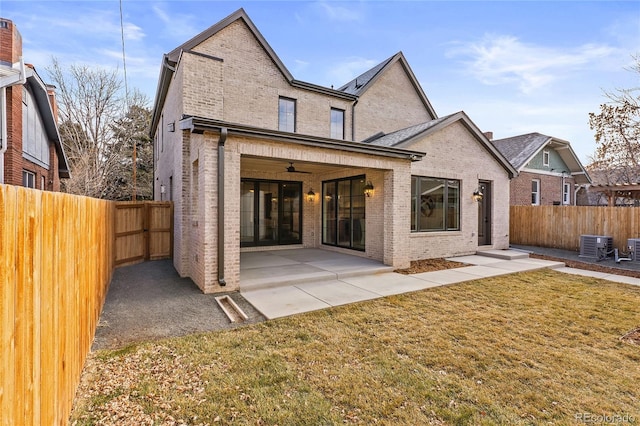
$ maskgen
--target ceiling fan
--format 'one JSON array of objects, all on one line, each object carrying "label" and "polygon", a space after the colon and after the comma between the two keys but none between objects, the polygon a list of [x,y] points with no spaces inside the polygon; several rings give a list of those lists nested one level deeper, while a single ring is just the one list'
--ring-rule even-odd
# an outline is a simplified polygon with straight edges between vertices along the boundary
[{"label": "ceiling fan", "polygon": [[287,172],[292,173],[304,173],[309,174],[313,172],[304,171],[300,171],[296,170],[294,166],[293,167],[293,162],[289,162],[290,165],[286,168]]}]

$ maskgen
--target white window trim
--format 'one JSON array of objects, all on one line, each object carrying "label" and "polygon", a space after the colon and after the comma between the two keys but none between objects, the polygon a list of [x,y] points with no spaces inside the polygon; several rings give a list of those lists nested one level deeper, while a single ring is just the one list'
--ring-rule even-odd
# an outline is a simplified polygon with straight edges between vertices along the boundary
[{"label": "white window trim", "polygon": [[543,150],[542,156],[543,166],[549,166],[550,164],[550,154],[549,150],[545,149],[546,150]]},{"label": "white window trim", "polygon": [[563,185],[563,204],[566,205],[570,205],[571,203],[571,187],[570,183],[565,182]]},{"label": "white window trim", "polygon": [[541,198],[540,193],[541,195],[541,186],[540,179],[532,179],[532,185],[535,181],[537,187],[537,191],[534,192],[532,187],[531,194],[531,195],[535,194],[536,196],[536,200],[534,203],[532,199],[532,205],[540,205]]}]

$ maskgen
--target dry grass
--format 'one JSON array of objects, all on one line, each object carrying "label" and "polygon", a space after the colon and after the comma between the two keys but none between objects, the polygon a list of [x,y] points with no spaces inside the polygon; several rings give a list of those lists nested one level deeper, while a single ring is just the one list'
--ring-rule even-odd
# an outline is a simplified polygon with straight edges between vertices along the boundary
[{"label": "dry grass", "polygon": [[618,416],[640,422],[640,347],[620,338],[639,325],[640,288],[544,270],[481,280],[319,311],[227,331],[190,336],[133,346],[117,351],[102,351],[90,355],[71,420],[80,424],[265,424],[269,425],[312,424],[574,424],[578,414]]}]

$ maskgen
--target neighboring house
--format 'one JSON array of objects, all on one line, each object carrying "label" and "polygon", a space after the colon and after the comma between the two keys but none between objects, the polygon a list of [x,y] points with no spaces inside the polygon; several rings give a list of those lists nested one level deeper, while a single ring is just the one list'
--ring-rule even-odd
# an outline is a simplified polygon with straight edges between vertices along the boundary
[{"label": "neighboring house", "polygon": [[22,40],[20,34],[12,21],[0,17],[0,183],[24,186],[43,190],[60,191],[60,178],[69,178],[67,163],[57,125],[57,116],[54,87],[45,84],[32,65],[25,65],[22,59]]},{"label": "neighboring house", "polygon": [[[244,251],[319,247],[374,259],[399,268],[408,267],[411,260],[475,253],[479,246],[507,249],[509,240],[509,180],[516,172],[463,111],[439,119],[402,53],[396,54],[337,90],[294,79],[242,8],[163,57],[150,134],[154,141],[154,197],[174,201],[174,265],[181,276],[189,276],[205,293],[239,289],[240,253]],[[483,185],[483,201],[475,202],[472,195]]]},{"label": "neighboring house", "polygon": [[512,205],[576,205],[576,195],[581,188],[591,183],[590,178],[568,142],[560,139],[538,133],[531,133],[513,137],[491,141],[496,148],[504,155],[518,172],[518,176],[511,180],[510,200]]},{"label": "neighboring house", "polygon": [[597,168],[592,164],[587,167],[593,182],[589,187],[587,192],[582,195],[590,201],[589,205],[608,206],[640,206],[640,172],[636,170],[630,165],[624,168],[612,169],[607,169]]}]

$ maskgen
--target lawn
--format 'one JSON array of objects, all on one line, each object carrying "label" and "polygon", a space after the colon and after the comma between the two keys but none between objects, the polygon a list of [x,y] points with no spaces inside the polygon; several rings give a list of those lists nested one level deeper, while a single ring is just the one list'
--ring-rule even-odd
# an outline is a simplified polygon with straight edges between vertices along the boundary
[{"label": "lawn", "polygon": [[593,422],[640,423],[640,345],[620,338],[640,325],[640,288],[545,270],[452,285],[279,319],[237,329],[140,344],[113,351],[99,351],[89,355],[70,421],[80,424],[208,424],[299,425],[350,424],[572,424]]}]

